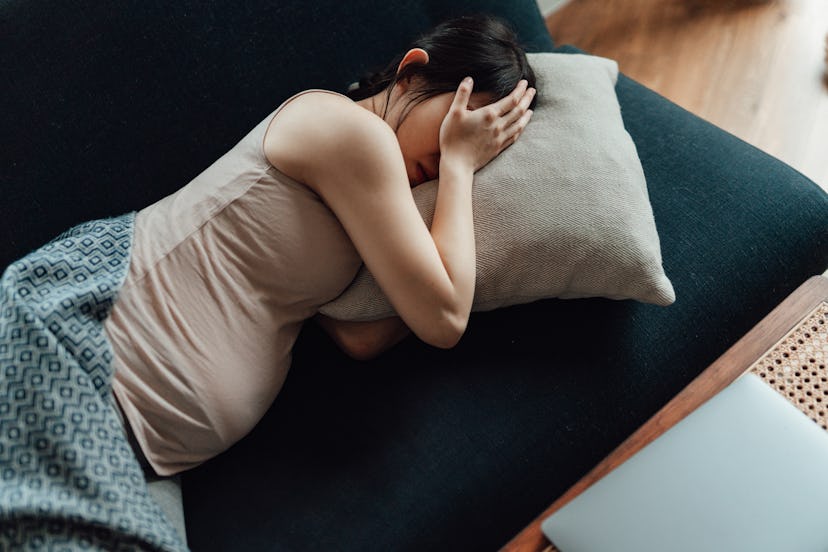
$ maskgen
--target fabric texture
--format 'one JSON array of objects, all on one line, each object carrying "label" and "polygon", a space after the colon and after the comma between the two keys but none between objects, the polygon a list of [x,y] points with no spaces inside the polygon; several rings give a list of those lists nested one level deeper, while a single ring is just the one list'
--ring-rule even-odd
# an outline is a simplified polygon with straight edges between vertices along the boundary
[{"label": "fabric texture", "polygon": [[186,545],[186,530],[183,506],[183,497],[181,481],[181,475],[177,474],[169,477],[158,477],[148,476],[147,481],[148,492],[164,513],[167,519],[177,531],[184,544]]},{"label": "fabric texture", "polygon": [[[663,269],[659,238],[648,196],[646,181],[633,141],[625,129],[614,87],[618,73],[616,62],[595,56],[546,53],[528,55],[538,80],[539,99],[532,120],[518,141],[475,175],[473,194],[473,210],[477,257],[477,277],[473,311],[484,311],[546,298],[604,297],[614,299],[632,299],[665,306],[675,301],[674,290]],[[319,309],[324,314],[341,320],[373,320],[394,315],[395,311],[365,266],[342,296]],[[437,180],[413,188],[414,199],[427,225],[431,225],[437,193]]]},{"label": "fabric texture", "polygon": [[186,531],[183,508],[183,500],[181,488],[181,476],[177,475],[165,477],[155,474],[138,443],[116,399],[114,409],[125,432],[127,439],[144,474],[147,484],[148,491],[151,496],[160,507],[186,544]]},{"label": "fabric texture", "polygon": [[125,550],[185,550],[184,544],[148,492],[146,482],[115,411],[111,393],[112,353],[102,328],[128,268],[134,213],[115,218],[93,221],[76,226],[12,265],[3,274],[0,284],[0,397],[0,500],[0,550],[78,549]]}]

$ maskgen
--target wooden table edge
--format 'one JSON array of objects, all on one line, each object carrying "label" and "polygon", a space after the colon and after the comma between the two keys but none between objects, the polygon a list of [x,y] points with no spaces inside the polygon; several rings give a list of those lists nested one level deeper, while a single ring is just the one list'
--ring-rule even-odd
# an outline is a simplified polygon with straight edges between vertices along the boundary
[{"label": "wooden table edge", "polygon": [[692,382],[591,471],[574,485],[502,548],[499,552],[553,552],[557,550],[545,537],[541,530],[541,522],[611,471],[741,376],[765,353],[787,336],[803,318],[828,299],[828,279],[824,276],[813,276],[806,281],[698,376]]}]

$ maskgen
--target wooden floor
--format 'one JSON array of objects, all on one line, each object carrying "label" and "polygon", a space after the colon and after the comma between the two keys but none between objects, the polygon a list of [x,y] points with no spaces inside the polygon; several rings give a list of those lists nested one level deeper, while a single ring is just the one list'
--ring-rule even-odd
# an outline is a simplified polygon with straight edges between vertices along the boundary
[{"label": "wooden floor", "polygon": [[573,44],[589,53],[615,59],[622,72],[692,112],[786,162],[828,190],[828,73],[826,43],[828,32],[828,0],[574,0],[546,18],[547,26],[556,44]]}]

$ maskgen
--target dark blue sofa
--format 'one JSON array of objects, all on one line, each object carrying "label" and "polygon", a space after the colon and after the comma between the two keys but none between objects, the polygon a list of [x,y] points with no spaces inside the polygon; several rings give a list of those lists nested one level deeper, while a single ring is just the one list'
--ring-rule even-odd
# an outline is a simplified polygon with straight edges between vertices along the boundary
[{"label": "dark blue sofa", "polygon": [[[675,286],[678,301],[668,308],[604,299],[550,300],[473,315],[463,340],[454,350],[436,350],[411,338],[375,361],[359,363],[341,354],[315,325],[307,323],[296,347],[293,367],[281,394],[253,433],[225,454],[186,474],[183,483],[188,538],[193,550],[493,550],[502,545],[651,416],[799,284],[828,267],[828,195],[795,170],[622,76],[616,86],[625,122],[643,163],[662,246],[665,270]],[[386,1],[374,0],[301,2],[135,1],[56,3],[14,0],[0,3],[0,132],[5,139],[0,154],[0,269],[76,223],[142,208],[189,182],[293,92],[312,87],[342,90],[367,67],[381,64],[417,33],[449,15],[486,10],[510,19],[531,51],[552,51],[553,45],[534,1]]]}]

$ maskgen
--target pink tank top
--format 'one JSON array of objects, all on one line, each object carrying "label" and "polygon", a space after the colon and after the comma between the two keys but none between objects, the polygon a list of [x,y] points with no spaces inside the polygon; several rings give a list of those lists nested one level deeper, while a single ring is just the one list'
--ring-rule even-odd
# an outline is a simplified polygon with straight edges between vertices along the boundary
[{"label": "pink tank top", "polygon": [[272,167],[263,153],[263,138],[273,116],[299,93],[282,104],[230,150],[183,188],[137,213],[130,270],[104,328],[113,347],[115,368],[113,390],[151,466],[160,475],[169,475],[191,468],[218,454],[246,435],[265,413],[281,389],[291,361],[291,350],[304,321],[315,314],[318,307],[339,295],[353,279],[362,262],[340,223],[315,192]]}]

